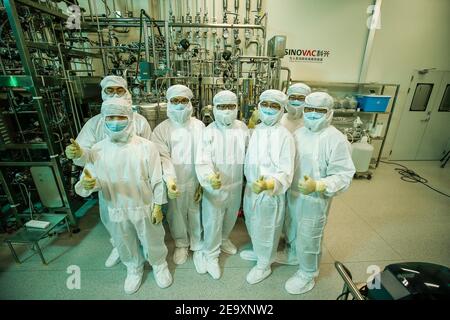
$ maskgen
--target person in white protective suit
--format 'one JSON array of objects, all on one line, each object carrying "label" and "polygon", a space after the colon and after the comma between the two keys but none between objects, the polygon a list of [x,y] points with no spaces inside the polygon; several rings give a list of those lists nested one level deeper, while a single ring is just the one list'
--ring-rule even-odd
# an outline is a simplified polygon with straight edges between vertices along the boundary
[{"label": "person in white protective suit", "polygon": [[281,126],[280,122],[287,99],[286,95],[278,90],[266,90],[260,95],[258,109],[261,122],[254,130],[250,139],[243,170],[247,180],[244,197],[244,212],[246,224],[254,250],[241,251],[241,257],[245,259],[249,256],[257,261],[256,266],[251,269],[247,276],[247,283],[254,284],[259,282],[271,275],[271,265],[275,258],[284,220],[285,208],[285,193],[290,186],[293,177],[295,150],[294,141],[292,135],[285,127]]},{"label": "person in white protective suit", "polygon": [[202,144],[199,151],[201,158],[196,168],[197,175],[203,189],[202,208],[202,219],[204,231],[204,242],[203,251],[205,256],[207,272],[215,279],[219,279],[221,275],[218,259],[221,250],[229,254],[236,254],[237,249],[228,238],[236,222],[238,212],[240,207],[243,182],[243,168],[246,148],[249,138],[249,133],[246,125],[241,121],[237,120],[238,108],[238,100],[236,94],[230,91],[226,90],[216,94],[213,99],[213,110],[215,121],[208,126],[204,131]]},{"label": "person in white protective suit", "polygon": [[297,83],[290,86],[287,91],[288,102],[285,108],[287,113],[284,113],[282,118],[280,122],[282,126],[286,127],[292,134],[298,129],[303,126],[303,117],[302,119],[303,111],[303,107],[304,101],[307,95],[311,93],[310,87],[305,84],[301,83]]},{"label": "person in white protective suit", "polygon": [[293,210],[297,211],[297,231],[296,248],[299,261],[299,270],[285,283],[285,289],[292,294],[300,294],[311,290],[315,284],[314,278],[318,276],[321,255],[323,234],[332,198],[349,187],[356,169],[352,161],[350,145],[345,136],[331,124],[333,116],[333,98],[325,92],[315,92],[306,97],[304,107],[304,127],[297,130],[294,135],[297,150],[294,177],[291,189],[295,200],[292,204]]},{"label": "person in white protective suit", "polygon": [[159,145],[162,162],[163,172],[169,196],[167,218],[171,235],[175,242],[175,248],[173,259],[175,264],[182,264],[186,262],[190,248],[194,252],[193,258],[197,272],[206,273],[204,258],[201,251],[202,247],[202,232],[200,210],[200,185],[196,176],[195,167],[197,147],[200,141],[203,130],[205,126],[201,121],[191,116],[193,111],[191,101],[193,94],[189,88],[183,85],[173,85],[167,89],[166,97],[168,101],[167,112],[168,118],[156,127],[152,135],[152,140]]},{"label": "person in white protective suit", "polygon": [[108,215],[110,230],[121,260],[127,268],[127,275],[124,286],[125,293],[132,294],[139,289],[142,279],[145,259],[150,262],[157,285],[163,289],[171,285],[172,279],[166,260],[167,250],[164,241],[165,232],[162,223],[163,216],[160,205],[167,202],[162,174],[161,162],[157,146],[151,141],[135,135],[133,114],[131,106],[127,100],[120,98],[111,98],[102,103],[102,115],[107,137],[93,146],[79,182],[75,186],[76,193],[84,197],[88,196],[93,192],[98,191],[104,199],[104,205]]},{"label": "person in white protective suit", "polygon": [[[302,83],[297,83],[290,86],[287,91],[288,99],[288,103],[286,106],[286,112],[281,120],[281,125],[285,127],[293,134],[298,129],[303,126],[303,106],[306,96],[311,93],[310,87]],[[286,194],[286,211],[283,229],[285,240],[285,249],[277,253],[276,262],[283,264],[294,265],[298,265],[298,259],[296,255],[295,244],[297,225],[295,221],[297,213],[293,209],[292,204],[293,202],[291,189],[289,189]]]},{"label": "person in white protective suit", "polygon": [[[87,121],[75,140],[71,140],[71,145],[66,147],[66,155],[69,159],[73,159],[74,163],[79,166],[84,166],[89,155],[90,150],[94,144],[102,140],[107,137],[103,115],[98,114]],[[100,84],[102,91],[101,93],[103,101],[113,98],[124,98],[131,106],[131,94],[128,92],[126,80],[121,77],[111,75],[105,77]],[[133,113],[133,119],[135,134],[147,139],[151,139],[151,128],[147,120],[141,115],[137,113]],[[110,234],[108,215],[104,204],[104,200],[99,193],[99,208],[101,220]],[[113,249],[110,254],[105,263],[105,267],[111,267],[120,262],[118,251],[114,247],[113,238],[109,239],[113,245]]]}]

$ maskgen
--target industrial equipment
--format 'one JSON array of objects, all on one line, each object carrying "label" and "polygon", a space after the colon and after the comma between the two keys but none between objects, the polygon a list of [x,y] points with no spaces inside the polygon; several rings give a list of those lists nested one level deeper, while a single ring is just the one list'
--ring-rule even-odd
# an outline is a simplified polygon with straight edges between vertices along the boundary
[{"label": "industrial equipment", "polygon": [[[355,83],[333,82],[320,82],[297,80],[291,80],[292,83],[302,82],[310,86],[313,91],[324,91],[329,93],[334,99],[333,118],[332,125],[342,132],[347,138],[350,143],[359,143],[365,136],[372,147],[369,168],[373,169],[377,168],[380,162],[396,104],[400,86],[398,84],[378,83]],[[369,100],[378,106],[380,96],[383,103],[389,103],[383,107],[383,111],[365,111],[361,110],[358,100],[362,96],[369,97]],[[355,177],[372,178],[372,172],[368,170],[364,172],[358,172],[358,167]],[[362,164],[358,159],[354,166],[361,166],[359,169],[366,167],[367,160],[362,161]],[[287,88],[290,82],[283,81],[282,88]]]},{"label": "industrial equipment", "polygon": [[189,86],[194,93],[194,115],[206,123],[213,121],[212,98],[219,91],[225,89],[232,90],[238,95],[241,119],[246,122],[257,105],[260,93],[267,89],[281,87],[280,71],[288,69],[281,66],[286,40],[286,36],[275,36],[266,51],[267,19],[262,0],[235,0],[232,7],[227,0],[212,2],[212,9],[207,6],[208,1],[192,0],[149,0],[145,8],[138,8],[135,1],[110,1],[0,0],[0,209],[0,225],[5,229],[14,224],[17,228],[36,214],[67,214],[72,227],[77,230],[77,218],[75,214],[84,201],[75,195],[73,189],[81,170],[65,157],[64,150],[70,139],[77,136],[86,121],[100,111],[101,99],[99,83],[102,77],[113,74],[125,77],[132,95],[134,110],[143,114],[153,128],[166,118],[165,91],[171,85],[179,83]]},{"label": "industrial equipment", "polygon": [[383,271],[373,275],[367,282],[355,283],[349,270],[341,263],[341,262],[335,261],[335,267],[344,282],[343,292],[338,296],[337,300],[347,300],[351,297],[355,300],[448,300],[450,296],[450,269],[445,266],[430,263],[420,262],[407,262],[391,264],[385,267]]}]

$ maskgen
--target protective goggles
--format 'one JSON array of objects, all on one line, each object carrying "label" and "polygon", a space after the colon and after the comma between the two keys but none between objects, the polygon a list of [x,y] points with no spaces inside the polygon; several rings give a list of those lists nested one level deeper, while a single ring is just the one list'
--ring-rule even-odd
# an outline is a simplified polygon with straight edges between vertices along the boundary
[{"label": "protective goggles", "polygon": [[216,109],[219,110],[234,110],[236,109],[236,105],[234,104],[218,104],[217,106],[216,104]]},{"label": "protective goggles", "polygon": [[291,94],[290,96],[289,94],[288,100],[291,101],[302,101],[302,103],[305,99],[305,95]]},{"label": "protective goggles", "polygon": [[328,111],[328,109],[324,108],[318,108],[305,106],[304,109],[304,113],[310,112],[314,112],[326,114]]},{"label": "protective goggles", "polygon": [[170,103],[175,105],[182,104],[188,104],[190,101],[190,99],[186,97],[173,97],[169,100],[170,102]]},{"label": "protective goggles", "polygon": [[260,106],[269,108],[277,110],[281,110],[281,105],[279,103],[270,101],[261,101],[260,104]]},{"label": "protective goggles", "polygon": [[106,87],[104,90],[105,94],[109,95],[107,96],[112,96],[116,94],[117,95],[120,97],[121,97],[126,94],[126,89],[122,87]]}]

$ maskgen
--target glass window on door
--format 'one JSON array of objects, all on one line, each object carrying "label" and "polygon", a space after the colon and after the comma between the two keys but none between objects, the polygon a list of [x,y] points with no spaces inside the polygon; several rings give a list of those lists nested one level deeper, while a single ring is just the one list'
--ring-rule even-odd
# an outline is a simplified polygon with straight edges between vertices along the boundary
[{"label": "glass window on door", "polygon": [[415,89],[414,95],[411,103],[410,110],[411,111],[425,111],[427,107],[431,94],[434,84],[432,83],[418,83]]},{"label": "glass window on door", "polygon": [[442,98],[438,111],[441,112],[450,112],[450,84],[447,84],[446,89]]}]

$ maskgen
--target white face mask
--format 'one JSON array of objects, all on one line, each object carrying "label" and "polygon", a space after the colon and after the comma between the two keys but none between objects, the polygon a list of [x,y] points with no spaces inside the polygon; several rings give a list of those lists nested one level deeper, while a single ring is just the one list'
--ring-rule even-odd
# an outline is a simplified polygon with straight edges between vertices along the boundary
[{"label": "white face mask", "polygon": [[129,122],[127,118],[126,120],[106,120],[105,123],[106,127],[113,132],[119,132],[123,130],[127,127]]},{"label": "white face mask", "polygon": [[167,115],[170,119],[176,123],[180,124],[184,124],[190,117],[192,113],[192,107],[191,103],[185,104],[173,104],[169,102],[168,104],[167,111]]},{"label": "white face mask", "polygon": [[289,101],[286,107],[286,109],[289,115],[294,118],[301,118],[303,113],[303,107],[304,103],[303,101],[293,100],[294,101]]},{"label": "white face mask", "polygon": [[105,132],[112,142],[123,142],[123,143],[127,142],[133,130],[133,123],[128,119],[126,120],[105,120],[105,126],[106,130]]},{"label": "white face mask", "polygon": [[281,118],[282,114],[281,110],[277,111],[274,109],[266,107],[259,106],[259,116],[262,122],[263,123],[267,126],[272,126],[276,124]]},{"label": "white face mask", "polygon": [[238,112],[237,108],[233,110],[218,110],[214,107],[213,111],[215,119],[219,124],[225,127],[230,127],[237,118],[237,112]]},{"label": "white face mask", "polygon": [[318,113],[316,112],[312,112],[304,113],[304,126],[313,132],[317,132],[330,125],[333,113],[329,111],[325,114]]}]

